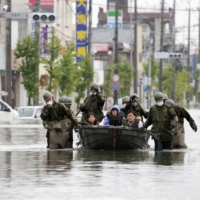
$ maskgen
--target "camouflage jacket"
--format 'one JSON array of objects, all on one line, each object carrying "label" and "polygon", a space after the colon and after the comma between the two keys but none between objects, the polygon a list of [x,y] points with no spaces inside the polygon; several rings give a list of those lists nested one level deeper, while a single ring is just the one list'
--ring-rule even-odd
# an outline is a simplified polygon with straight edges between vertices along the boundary
[{"label": "camouflage jacket", "polygon": [[[73,129],[75,125],[76,127],[76,125],[71,119],[67,117],[67,121],[68,127],[70,132],[73,133]],[[70,109],[72,116],[76,118],[76,117],[73,111],[71,110]]]},{"label": "camouflage jacket", "polygon": [[169,141],[173,139],[173,131],[172,129],[176,126],[177,120],[178,122],[177,116],[175,112],[173,107],[169,105],[163,104],[165,105],[161,106],[153,105],[150,109],[147,120],[146,121],[144,124],[144,128],[146,128],[151,125],[152,125],[152,138],[158,140],[159,136],[160,137],[162,141]]},{"label": "camouflage jacket", "polygon": [[83,108],[84,106],[84,111],[83,111],[86,115],[89,112],[94,112],[96,114],[103,114],[103,112],[102,111],[105,100],[104,96],[103,98],[102,95],[99,93],[95,94],[97,95],[90,95],[87,97],[86,98],[84,101]]},{"label": "camouflage jacket", "polygon": [[54,101],[52,106],[47,105],[43,108],[40,116],[43,121],[48,121],[46,122],[53,121],[59,121],[67,117],[67,118],[71,119],[74,124],[76,125],[78,124],[78,120],[77,119],[72,113],[64,104],[58,103]]},{"label": "camouflage jacket", "polygon": [[128,111],[128,110],[132,110],[136,112],[137,116],[142,116],[140,117],[144,116],[144,118],[147,118],[147,112],[144,112],[144,111],[139,105],[135,106],[132,105],[132,102],[129,102],[125,107],[123,110],[123,111],[125,114],[126,116]]},{"label": "camouflage jacket", "polygon": [[178,106],[174,106],[174,109],[178,117],[178,123],[180,123],[184,125],[184,118],[187,120],[192,128],[196,128],[197,126],[194,120],[186,110],[182,107]]}]

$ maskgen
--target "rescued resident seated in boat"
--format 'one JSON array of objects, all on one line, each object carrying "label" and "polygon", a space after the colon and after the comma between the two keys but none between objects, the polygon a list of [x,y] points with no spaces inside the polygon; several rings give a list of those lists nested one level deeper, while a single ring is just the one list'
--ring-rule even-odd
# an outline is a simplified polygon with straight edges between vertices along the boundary
[{"label": "rescued resident seated in boat", "polygon": [[137,115],[135,111],[130,110],[127,112],[127,116],[126,116],[127,118],[122,121],[123,126],[126,126],[134,128],[141,128],[143,127],[143,123],[141,122],[141,118],[137,117]]},{"label": "rescued resident seated in boat", "polygon": [[122,120],[126,118],[124,118],[124,113],[119,111],[121,110],[120,109],[118,105],[114,105],[111,110],[112,111],[107,112],[106,117],[104,121],[104,126],[110,126],[108,125],[117,126],[122,126]]},{"label": "rescued resident seated in boat", "polygon": [[172,141],[172,148],[174,149],[187,148],[187,146],[185,142],[185,136],[184,123],[184,119],[186,119],[189,123],[192,129],[196,132],[197,130],[197,126],[194,120],[191,116],[184,108],[177,105],[175,105],[174,101],[171,99],[167,99],[169,100],[166,100],[165,104],[167,104],[171,105],[174,109],[178,117],[178,122],[175,127],[174,130],[174,137]]},{"label": "rescued resident seated in boat", "polygon": [[87,114],[86,119],[86,120],[82,122],[82,125],[99,125],[99,123],[96,118],[94,113],[92,112],[91,112]]}]

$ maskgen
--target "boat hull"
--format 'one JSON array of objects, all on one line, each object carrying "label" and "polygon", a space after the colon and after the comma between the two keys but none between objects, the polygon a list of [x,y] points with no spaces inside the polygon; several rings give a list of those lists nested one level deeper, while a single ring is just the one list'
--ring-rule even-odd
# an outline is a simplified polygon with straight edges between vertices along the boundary
[{"label": "boat hull", "polygon": [[83,147],[88,149],[97,150],[119,150],[138,149],[147,149],[148,147],[148,142],[150,135],[150,131],[131,128],[127,127],[101,126],[84,126],[80,128],[79,132],[79,136]]}]

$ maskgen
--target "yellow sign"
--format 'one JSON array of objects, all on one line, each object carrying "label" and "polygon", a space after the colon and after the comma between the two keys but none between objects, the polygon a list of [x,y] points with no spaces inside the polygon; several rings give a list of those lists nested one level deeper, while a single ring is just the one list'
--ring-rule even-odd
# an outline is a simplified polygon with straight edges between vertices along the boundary
[{"label": "yellow sign", "polygon": [[85,31],[77,31],[77,39],[80,40],[85,40],[86,38],[87,32]]},{"label": "yellow sign", "polygon": [[77,53],[79,57],[85,57],[86,55],[86,47],[78,47],[77,49]]}]

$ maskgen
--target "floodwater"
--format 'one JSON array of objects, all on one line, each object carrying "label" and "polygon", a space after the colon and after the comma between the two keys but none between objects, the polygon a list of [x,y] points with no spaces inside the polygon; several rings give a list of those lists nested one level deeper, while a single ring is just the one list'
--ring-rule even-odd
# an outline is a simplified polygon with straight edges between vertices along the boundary
[{"label": "floodwater", "polygon": [[[187,122],[185,122],[186,134],[186,143],[190,147],[186,150],[167,151],[154,153],[153,149],[154,145],[152,140],[150,140],[151,150],[140,151],[93,151],[76,148],[72,150],[47,150],[45,132],[40,122],[36,121],[21,121],[10,124],[0,123],[0,200],[14,199],[16,200],[37,199],[48,200],[61,199],[65,200],[72,199],[77,200],[81,199],[88,200],[98,199],[113,200],[123,200],[127,199],[146,200],[178,200],[182,199],[187,200],[200,200],[200,130],[194,133]],[[200,112],[193,110],[189,111],[199,126]],[[76,133],[74,136],[74,147],[78,140]]]}]

